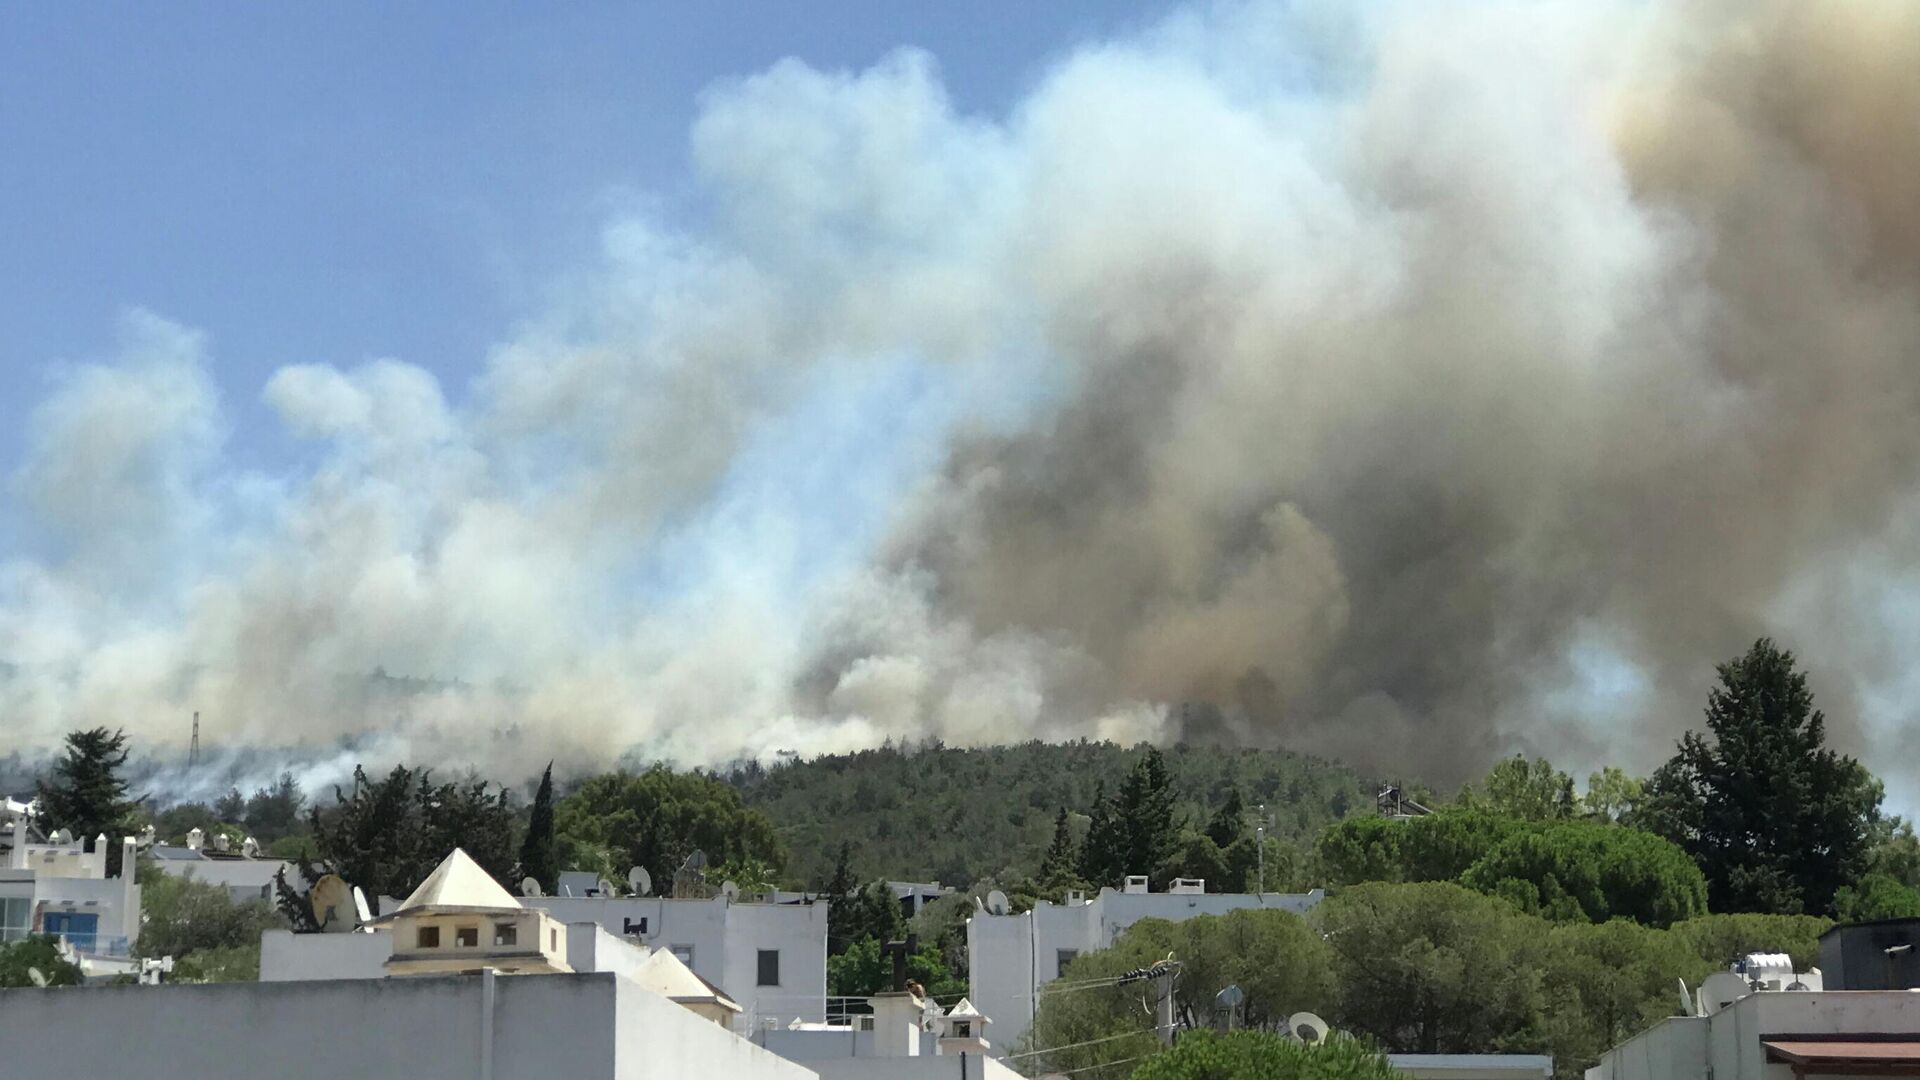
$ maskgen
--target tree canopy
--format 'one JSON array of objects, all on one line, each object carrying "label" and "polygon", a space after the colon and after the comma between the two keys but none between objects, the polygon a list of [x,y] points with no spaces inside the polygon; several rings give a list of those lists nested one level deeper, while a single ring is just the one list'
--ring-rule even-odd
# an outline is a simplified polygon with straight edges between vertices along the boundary
[{"label": "tree canopy", "polygon": [[0,988],[22,988],[36,986],[30,972],[37,969],[45,979],[48,986],[70,986],[81,984],[82,974],[78,965],[60,958],[58,939],[50,936],[31,935],[12,942],[0,942]]},{"label": "tree canopy", "polygon": [[66,737],[64,752],[52,767],[51,777],[38,783],[37,792],[41,816],[50,828],[67,828],[82,843],[93,844],[101,833],[108,837],[108,859],[110,872],[118,873],[120,854],[119,838],[136,831],[139,812],[138,802],[127,797],[128,786],[121,773],[129,755],[126,733],[100,727],[71,733]]},{"label": "tree canopy", "polygon": [[335,873],[363,890],[376,915],[383,895],[403,900],[453,848],[460,847],[501,884],[510,888],[515,852],[514,836],[516,821],[507,792],[477,778],[434,785],[429,769],[397,766],[381,780],[372,780],[356,766],[351,792],[335,788],[335,805],[309,811],[317,858],[316,865],[302,865],[302,874],[310,883],[322,873]]},{"label": "tree canopy", "polygon": [[782,868],[786,854],[767,815],[744,806],[738,790],[723,781],[699,772],[683,773],[658,765],[637,773],[622,771],[592,777],[556,805],[555,822],[565,860],[573,865],[598,869],[601,862],[610,878],[620,880],[629,865],[644,866],[663,890],[695,849],[703,852],[711,866],[743,859],[753,859]]},{"label": "tree canopy", "polygon": [[1462,805],[1485,809],[1499,815],[1533,821],[1556,821],[1573,817],[1579,806],[1571,776],[1557,770],[1545,759],[1529,759],[1520,754],[1497,762],[1478,789],[1470,786],[1462,791],[1459,801]]},{"label": "tree canopy", "polygon": [[1541,829],[1515,832],[1489,849],[1460,876],[1461,884],[1511,900],[1522,910],[1556,920],[1583,919],[1598,923],[1622,917],[1659,928],[1706,913],[1706,884],[1698,867],[1674,843],[1633,829],[1587,822],[1563,821]]},{"label": "tree canopy", "polygon": [[1535,1027],[1541,1004],[1543,938],[1534,922],[1504,902],[1447,882],[1400,885],[1369,884],[1351,887],[1324,902],[1315,914],[1330,944],[1337,987],[1336,1022],[1393,1050],[1424,1053],[1502,1052],[1538,1043],[1543,1036]]},{"label": "tree canopy", "polygon": [[[1202,916],[1176,923],[1151,918],[1132,925],[1109,948],[1077,957],[1057,992],[1044,992],[1031,1029],[1023,1038],[1022,1050],[1062,1049],[1034,1056],[1038,1072],[1083,1069],[1114,1059],[1151,1052],[1159,1043],[1151,1030],[1150,1012],[1140,1004],[1148,984],[1142,982],[1095,984],[1153,964],[1173,954],[1182,965],[1174,986],[1176,1019],[1190,1027],[1206,1027],[1215,1020],[1215,996],[1228,985],[1238,985],[1245,995],[1238,1023],[1251,1028],[1277,1028],[1291,1013],[1321,1006],[1333,989],[1327,945],[1301,916],[1275,909],[1244,909],[1221,916]],[[1077,1044],[1129,1032],[1138,1035],[1087,1046]]]},{"label": "tree canopy", "polygon": [[141,867],[140,876],[143,921],[135,945],[136,954],[145,958],[175,956],[174,980],[184,982],[252,981],[258,977],[261,931],[288,925],[271,904],[259,899],[236,902],[224,886],[164,873],[155,868]]},{"label": "tree canopy", "polygon": [[1762,638],[1745,655],[1718,666],[1719,684],[1710,693],[1706,710],[1707,734],[1691,730],[1681,739],[1677,754],[1649,780],[1640,817],[1646,826],[1681,844],[1706,875],[1711,903],[1715,911],[1830,912],[1836,891],[1864,872],[1881,797],[1880,785],[1857,762],[1825,746],[1825,719],[1791,653]]},{"label": "tree canopy", "polygon": [[1356,1039],[1338,1037],[1312,1046],[1265,1031],[1195,1032],[1185,1033],[1173,1047],[1149,1056],[1131,1074],[1132,1080],[1395,1080],[1398,1076],[1383,1055]]}]

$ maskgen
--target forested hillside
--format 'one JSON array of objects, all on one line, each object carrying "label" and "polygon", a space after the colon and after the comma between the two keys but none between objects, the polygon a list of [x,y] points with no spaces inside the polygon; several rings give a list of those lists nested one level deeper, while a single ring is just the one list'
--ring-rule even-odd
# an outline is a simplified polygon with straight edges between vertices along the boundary
[{"label": "forested hillside", "polygon": [[[931,880],[963,886],[990,876],[1002,879],[1032,873],[1048,844],[1059,808],[1078,814],[1094,804],[1098,789],[1112,794],[1146,749],[1085,742],[966,749],[941,746],[876,749],[761,768],[745,766],[728,775],[747,804],[770,817],[790,858],[787,873],[812,885],[827,880],[843,842],[850,845],[850,866],[856,877]],[[1372,809],[1373,783],[1346,766],[1286,751],[1177,746],[1164,750],[1165,765],[1178,798],[1176,814],[1199,827],[1237,785],[1249,807],[1265,802],[1274,837],[1305,844],[1327,825],[1358,808]]]}]

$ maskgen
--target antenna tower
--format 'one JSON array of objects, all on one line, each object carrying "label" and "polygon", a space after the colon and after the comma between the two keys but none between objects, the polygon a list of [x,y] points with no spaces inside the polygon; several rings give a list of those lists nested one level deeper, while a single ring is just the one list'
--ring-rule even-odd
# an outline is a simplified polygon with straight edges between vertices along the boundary
[{"label": "antenna tower", "polygon": [[188,769],[196,767],[199,754],[199,715],[196,710],[193,714],[189,754]]}]

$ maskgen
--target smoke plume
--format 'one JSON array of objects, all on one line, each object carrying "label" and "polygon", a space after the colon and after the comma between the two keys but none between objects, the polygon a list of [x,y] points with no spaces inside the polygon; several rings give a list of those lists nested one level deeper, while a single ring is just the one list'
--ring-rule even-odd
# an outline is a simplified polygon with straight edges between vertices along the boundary
[{"label": "smoke plume", "polygon": [[0,712],[29,747],[98,721],[177,745],[198,708],[208,741],[328,746],[369,737],[401,754],[514,768],[555,755],[586,764],[628,750],[695,763],[932,736],[964,743],[1042,738],[1197,739],[1289,746],[1452,782],[1517,749],[1571,765],[1654,765],[1698,715],[1715,663],[1769,633],[1806,659],[1838,742],[1908,786],[1920,581],[1920,7],[1895,0],[1622,3],[1581,5],[1399,3],[1214,6],[1063,56],[1004,117],[957,110],[928,54],[905,50],[855,73],[790,62],[710,90],[691,138],[691,161],[712,213],[697,229],[642,215],[610,222],[599,263],[452,391],[407,362],[286,367],[259,392],[311,454],[301,469],[269,476],[239,461],[206,340],[156,314],[130,314],[119,354],[57,372],[10,490],[36,545],[0,567]]}]

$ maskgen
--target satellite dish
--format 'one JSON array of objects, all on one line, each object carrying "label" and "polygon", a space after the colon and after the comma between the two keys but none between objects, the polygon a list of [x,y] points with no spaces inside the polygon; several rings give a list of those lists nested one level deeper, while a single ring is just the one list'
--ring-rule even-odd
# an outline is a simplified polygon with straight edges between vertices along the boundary
[{"label": "satellite dish", "polygon": [[1245,995],[1243,990],[1235,984],[1230,984],[1219,992],[1215,998],[1215,1006],[1221,1009],[1230,1010],[1238,1007],[1243,1003]]},{"label": "satellite dish", "polygon": [[322,931],[332,933],[344,933],[353,929],[354,900],[352,890],[344,880],[335,874],[326,874],[316,882],[309,894],[309,902],[313,918]]},{"label": "satellite dish", "polygon": [[729,901],[737,900],[741,892],[740,886],[733,881],[729,880],[723,883],[720,890],[722,895]]},{"label": "satellite dish", "polygon": [[708,858],[703,850],[695,849],[687,858],[684,863],[685,868],[697,871],[702,870],[708,865]]},{"label": "satellite dish", "polygon": [[1685,982],[1684,978],[1676,978],[1681,1001],[1681,1007],[1680,1016],[1693,1016],[1695,1012],[1695,1001]]},{"label": "satellite dish", "polygon": [[365,925],[371,922],[373,918],[370,908],[364,893],[359,886],[355,886],[351,889],[358,925]]},{"label": "satellite dish", "polygon": [[650,895],[652,888],[652,881],[650,873],[644,866],[636,865],[629,870],[626,876],[626,880],[633,895],[640,896]]},{"label": "satellite dish", "polygon": [[1298,1012],[1288,1018],[1287,1028],[1295,1037],[1308,1044],[1317,1044],[1326,1040],[1331,1028],[1321,1017],[1309,1012]]},{"label": "satellite dish", "polygon": [[525,897],[538,897],[543,895],[540,884],[534,876],[527,876],[522,879],[519,885],[521,895]]},{"label": "satellite dish", "polygon": [[37,967],[29,967],[27,973],[30,980],[36,987],[44,987],[48,985],[48,980],[45,974]]},{"label": "satellite dish", "polygon": [[1736,1000],[1752,992],[1747,980],[1742,975],[1723,971],[1709,975],[1700,988],[1701,1006],[1700,1015],[1711,1016]]},{"label": "satellite dish", "polygon": [[1007,915],[1010,911],[1010,903],[1007,896],[1003,891],[997,889],[990,891],[986,899],[987,910],[992,914],[999,915]]}]

